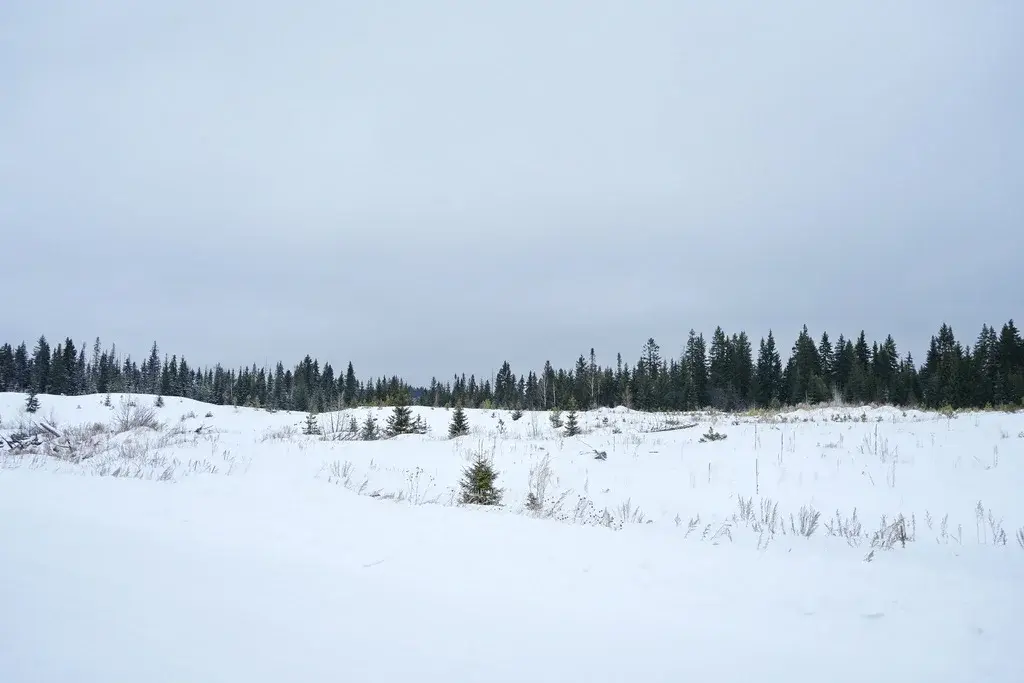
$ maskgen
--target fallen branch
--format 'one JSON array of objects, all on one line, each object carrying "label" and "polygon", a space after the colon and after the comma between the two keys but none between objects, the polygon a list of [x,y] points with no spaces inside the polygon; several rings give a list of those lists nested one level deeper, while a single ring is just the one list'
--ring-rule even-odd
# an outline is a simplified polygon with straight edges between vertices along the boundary
[{"label": "fallen branch", "polygon": [[38,446],[42,445],[38,434],[13,434],[15,435],[5,436],[0,435],[0,439],[10,451],[22,450],[31,446]]},{"label": "fallen branch", "polygon": [[580,441],[593,453],[596,460],[607,460],[607,452],[598,450],[594,448],[585,442]]},{"label": "fallen branch", "polygon": [[[93,456],[78,454],[70,437],[63,434],[53,425],[45,421],[40,421],[34,424],[35,430],[30,434],[20,433],[7,436],[0,434],[0,445],[11,451],[21,451],[30,447],[39,447],[45,444],[52,448],[46,449],[45,454],[64,460],[80,462]],[[49,437],[44,441],[41,436]]]},{"label": "fallen branch", "polygon": [[692,428],[696,427],[700,423],[690,423],[690,424],[653,428],[647,431],[650,433],[659,433],[666,432],[683,430]]}]

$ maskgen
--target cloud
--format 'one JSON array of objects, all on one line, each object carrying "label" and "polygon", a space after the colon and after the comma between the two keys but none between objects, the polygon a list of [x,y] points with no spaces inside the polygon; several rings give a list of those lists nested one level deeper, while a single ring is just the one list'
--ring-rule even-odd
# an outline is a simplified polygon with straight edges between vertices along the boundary
[{"label": "cloud", "polygon": [[308,352],[376,374],[398,372],[420,382],[455,370],[481,373],[508,357],[517,370],[570,361],[594,345],[606,363],[620,350],[632,362],[649,335],[674,355],[688,330],[745,329],[755,340],[772,327],[785,349],[805,321],[815,333],[892,335],[918,357],[942,320],[970,339],[983,322],[999,324],[1019,309],[1024,133],[1021,79],[1023,7],[1003,5],[868,2],[844,7],[819,3],[575,2],[552,3],[240,3],[51,3],[0,8],[0,67],[8,94],[0,111],[0,225],[7,254],[0,287],[18,293],[9,305],[14,337],[99,335],[141,355],[153,340],[200,363],[292,360]]}]

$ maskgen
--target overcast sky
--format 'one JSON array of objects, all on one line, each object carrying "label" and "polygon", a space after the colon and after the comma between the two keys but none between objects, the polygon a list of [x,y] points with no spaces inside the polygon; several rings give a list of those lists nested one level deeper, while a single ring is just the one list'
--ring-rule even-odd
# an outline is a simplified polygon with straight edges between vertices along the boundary
[{"label": "overcast sky", "polygon": [[632,363],[652,335],[667,355],[679,355],[688,331],[747,330],[755,342],[772,327],[786,353],[801,327],[880,339],[890,333],[919,359],[943,320],[970,343],[982,325],[1024,319],[1024,10],[1023,2],[615,1],[410,1],[351,2],[14,0],[0,4],[0,341],[101,339],[141,358],[153,342],[198,364],[294,363],[308,352],[341,367],[351,358],[359,375],[400,373],[416,383],[458,372],[488,374],[507,358],[517,373],[551,362],[565,366],[594,346],[601,362],[612,363],[618,350]]}]

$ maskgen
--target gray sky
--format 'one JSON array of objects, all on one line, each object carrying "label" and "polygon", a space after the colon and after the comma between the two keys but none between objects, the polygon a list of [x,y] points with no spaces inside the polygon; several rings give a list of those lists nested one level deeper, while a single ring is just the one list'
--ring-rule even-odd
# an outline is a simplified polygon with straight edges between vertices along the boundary
[{"label": "gray sky", "polygon": [[418,1],[272,3],[263,1],[94,2],[0,2],[0,282],[3,340],[101,339],[141,358],[153,342],[196,363],[295,362],[307,352],[340,367],[351,358],[359,374],[399,373],[418,383],[464,371],[487,374],[507,358],[517,373],[551,362],[565,366],[593,346],[605,364],[619,351],[632,363],[651,335],[669,356],[680,353],[688,330],[747,330],[755,342],[772,327],[786,353],[801,328],[882,339],[889,332],[919,359],[943,320],[970,343],[984,322],[1024,321],[1024,2],[802,2]]}]

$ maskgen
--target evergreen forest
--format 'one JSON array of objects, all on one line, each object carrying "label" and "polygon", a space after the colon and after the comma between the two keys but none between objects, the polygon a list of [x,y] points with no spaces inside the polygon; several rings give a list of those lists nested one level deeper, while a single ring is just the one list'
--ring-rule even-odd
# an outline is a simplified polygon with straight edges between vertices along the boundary
[{"label": "evergreen forest", "polygon": [[1022,406],[1024,399],[1024,342],[1012,319],[997,329],[986,324],[970,344],[956,338],[951,327],[942,323],[919,365],[909,351],[902,354],[892,336],[869,343],[862,331],[856,338],[821,336],[815,339],[804,325],[785,356],[772,332],[755,346],[744,332],[729,334],[718,327],[709,339],[691,330],[679,353],[671,354],[649,338],[632,362],[618,353],[613,366],[599,364],[593,347],[569,368],[555,368],[547,361],[541,370],[515,371],[506,360],[492,378],[458,375],[445,380],[433,379],[428,386],[413,386],[399,377],[358,377],[351,361],[343,372],[308,355],[291,368],[278,361],[274,367],[192,367],[184,357],[162,355],[156,342],[141,363],[96,339],[89,353],[69,337],[54,346],[42,335],[33,345],[5,343],[0,348],[0,391],[45,394],[144,393],[170,397],[186,397],[208,403],[315,412],[365,405],[421,405],[532,410],[625,406],[647,411],[713,408],[729,411],[842,401],[852,404],[881,404],[938,409]]}]

